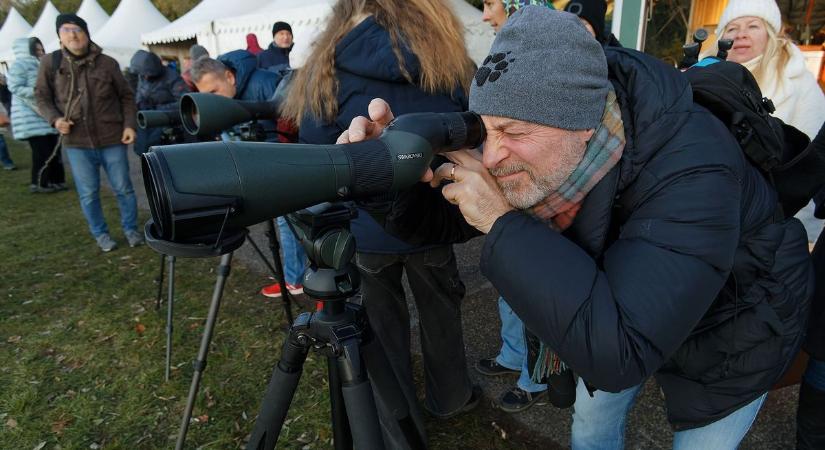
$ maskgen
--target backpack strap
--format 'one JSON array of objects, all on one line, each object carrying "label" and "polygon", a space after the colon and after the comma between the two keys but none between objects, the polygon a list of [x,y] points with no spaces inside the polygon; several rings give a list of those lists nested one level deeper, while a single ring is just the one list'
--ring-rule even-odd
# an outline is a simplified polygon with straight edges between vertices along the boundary
[{"label": "backpack strap", "polygon": [[54,85],[55,79],[63,58],[62,49],[59,49],[51,53],[51,64],[49,76],[47,78],[47,82],[54,93]]}]

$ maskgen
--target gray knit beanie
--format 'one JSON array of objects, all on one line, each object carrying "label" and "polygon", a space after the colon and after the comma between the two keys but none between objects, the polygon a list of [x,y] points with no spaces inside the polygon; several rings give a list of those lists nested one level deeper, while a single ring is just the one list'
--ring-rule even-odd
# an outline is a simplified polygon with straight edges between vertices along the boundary
[{"label": "gray knit beanie", "polygon": [[512,15],[498,34],[486,59],[475,75],[470,91],[469,109],[479,114],[506,117],[568,130],[580,130],[596,128],[601,121],[609,85],[606,59],[602,47],[584,27],[576,15],[539,6],[526,6]]}]

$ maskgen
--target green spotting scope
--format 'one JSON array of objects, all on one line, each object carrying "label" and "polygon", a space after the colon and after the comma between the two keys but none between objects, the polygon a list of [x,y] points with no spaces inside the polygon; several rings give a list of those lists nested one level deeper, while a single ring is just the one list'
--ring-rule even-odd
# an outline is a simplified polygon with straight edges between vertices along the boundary
[{"label": "green spotting scope", "polygon": [[178,111],[143,110],[142,110],[137,112],[137,121],[139,128],[144,129],[158,127],[169,127],[176,126],[181,124],[181,117]]},{"label": "green spotting scope", "polygon": [[456,113],[416,113],[403,115],[394,120],[377,139],[350,144],[335,145],[282,144],[246,142],[214,142],[154,147],[142,156],[142,172],[157,237],[166,241],[185,243],[212,243],[229,232],[320,203],[368,197],[404,189],[418,182],[429,166],[435,154],[480,146],[485,137],[485,130],[479,115],[471,112]]},{"label": "green spotting scope", "polygon": [[233,100],[219,95],[206,93],[188,93],[181,98],[180,109],[180,115],[184,129],[191,135],[203,137],[211,137],[239,123],[262,119],[273,121],[277,119],[279,105],[276,101],[256,102]]}]

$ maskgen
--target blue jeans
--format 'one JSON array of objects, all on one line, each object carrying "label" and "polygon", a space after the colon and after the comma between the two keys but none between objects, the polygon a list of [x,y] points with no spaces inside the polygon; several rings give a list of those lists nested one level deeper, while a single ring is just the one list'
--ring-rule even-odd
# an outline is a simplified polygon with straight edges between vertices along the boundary
[{"label": "blue jeans", "polygon": [[7,146],[4,136],[0,133],[0,163],[4,166],[13,166],[14,164],[10,157]]},{"label": "blue jeans", "polygon": [[[597,391],[591,397],[582,379],[578,381],[576,401],[574,405],[571,444],[572,450],[608,450],[624,448],[624,437],[626,417],[642,385],[638,385],[617,393]],[[722,419],[702,427],[674,433],[673,450],[735,450],[752,425],[763,402],[767,395],[766,393]]]},{"label": "blue jeans", "polygon": [[297,285],[301,284],[302,278],[307,266],[307,259],[303,248],[288,225],[286,219],[278,216],[277,221],[280,238],[280,243],[283,255],[283,263],[285,282],[291,285]]},{"label": "blue jeans", "polygon": [[503,298],[499,296],[498,303],[500,316],[502,324],[501,330],[502,346],[499,354],[496,358],[496,362],[500,365],[513,370],[522,370],[516,385],[522,390],[533,393],[543,391],[547,389],[546,384],[539,384],[535,383],[531,380],[530,371],[528,367],[528,358],[525,339],[525,328],[522,322],[512,310]]},{"label": "blue jeans", "polygon": [[815,359],[811,358],[808,363],[808,365],[803,377],[805,382],[806,382],[818,390],[825,392],[825,361]]},{"label": "blue jeans", "polygon": [[65,148],[80,201],[82,211],[87,221],[91,234],[96,238],[109,232],[100,203],[100,168],[105,171],[109,182],[116,196],[121,218],[121,226],[124,231],[137,231],[137,206],[135,194],[129,176],[127,149],[126,145],[115,145],[97,149]]}]

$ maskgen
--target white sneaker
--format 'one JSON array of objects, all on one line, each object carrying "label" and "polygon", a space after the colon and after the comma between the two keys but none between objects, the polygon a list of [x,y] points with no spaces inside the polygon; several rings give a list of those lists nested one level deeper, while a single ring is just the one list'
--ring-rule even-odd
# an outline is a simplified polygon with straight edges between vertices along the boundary
[{"label": "white sneaker", "polygon": [[113,240],[109,234],[102,234],[96,238],[96,242],[100,249],[104,252],[108,252],[116,248],[117,246],[116,242]]},{"label": "white sneaker", "polygon": [[136,231],[130,230],[124,232],[126,238],[130,247],[136,247],[144,244],[144,236],[140,233]]}]

